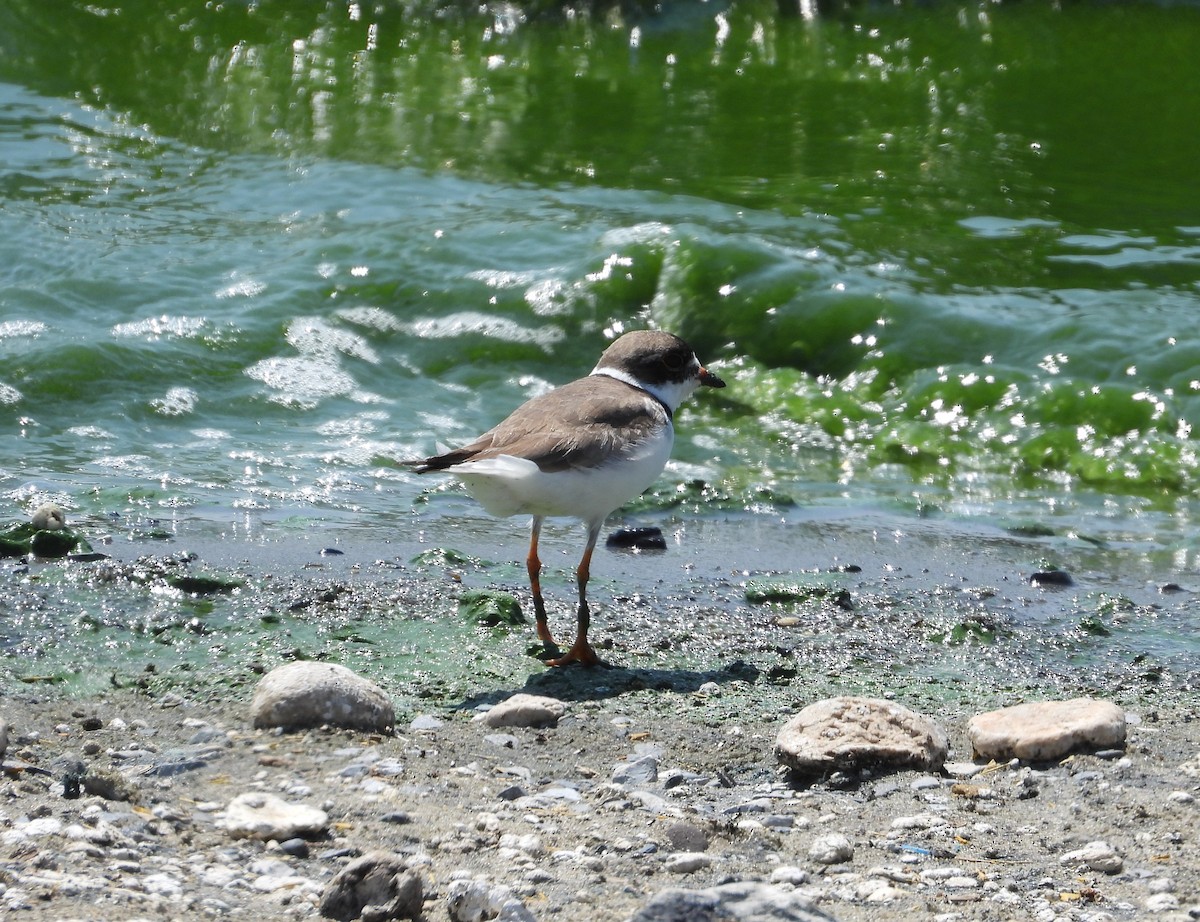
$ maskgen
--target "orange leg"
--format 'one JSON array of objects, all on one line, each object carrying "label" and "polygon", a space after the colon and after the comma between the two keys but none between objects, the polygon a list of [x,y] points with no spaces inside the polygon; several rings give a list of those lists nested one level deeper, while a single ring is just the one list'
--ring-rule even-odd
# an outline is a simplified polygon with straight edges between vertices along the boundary
[{"label": "orange leg", "polygon": [[590,612],[586,598],[586,589],[590,576],[590,565],[593,553],[603,522],[601,521],[589,524],[587,545],[576,573],[579,599],[577,617],[577,630],[576,639],[566,654],[559,658],[547,661],[547,665],[558,666],[574,662],[589,666],[600,664],[599,658],[586,638],[590,624]]},{"label": "orange leg", "polygon": [[540,574],[542,565],[538,553],[538,544],[543,517],[535,515],[532,520],[530,548],[526,563],[534,605],[537,635],[547,649],[556,652],[558,648],[548,627],[546,611],[540,585]]}]

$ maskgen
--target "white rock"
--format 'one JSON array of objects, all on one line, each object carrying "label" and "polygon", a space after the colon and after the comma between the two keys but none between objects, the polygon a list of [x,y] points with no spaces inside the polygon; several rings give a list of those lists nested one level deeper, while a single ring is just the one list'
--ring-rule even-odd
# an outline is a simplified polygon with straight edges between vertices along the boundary
[{"label": "white rock", "polygon": [[1083,864],[1090,869],[1111,874],[1120,872],[1124,866],[1123,859],[1113,847],[1104,841],[1092,841],[1079,849],[1063,854],[1059,860],[1061,865]]},{"label": "white rock", "polygon": [[873,765],[902,766],[935,771],[940,769],[948,755],[948,741],[944,732],[930,720],[899,704],[881,699],[854,697],[838,697],[817,702],[805,708],[789,721],[778,734],[775,749],[777,757],[795,770],[811,774],[824,773],[832,769],[844,770]]},{"label": "white rock", "polygon": [[875,904],[890,903],[906,898],[911,895],[906,891],[880,879],[870,879],[860,883],[857,889],[857,898],[865,902]]},{"label": "white rock", "polygon": [[1148,898],[1145,903],[1146,910],[1153,913],[1168,912],[1180,908],[1180,902],[1174,895],[1167,893],[1159,893]]},{"label": "white rock", "polygon": [[31,524],[36,528],[42,530],[60,530],[66,527],[66,521],[65,512],[56,503],[48,502],[36,507],[31,517]]},{"label": "white rock", "polygon": [[286,729],[300,729],[328,725],[351,729],[390,733],[394,726],[395,716],[391,700],[378,686],[338,664],[301,661],[287,664],[272,670],[258,683],[251,705],[251,720],[256,728],[280,727]]},{"label": "white rock", "polygon": [[803,885],[809,881],[810,877],[808,872],[798,867],[792,866],[781,866],[776,868],[772,871],[769,879],[772,884],[789,884],[795,886]]},{"label": "white rock", "polygon": [[712,858],[708,854],[700,852],[683,852],[670,855],[664,863],[664,868],[670,872],[680,874],[692,873],[709,867],[712,863]]},{"label": "white rock", "polygon": [[1124,711],[1110,702],[1085,697],[1062,701],[1031,702],[978,715],[968,723],[968,736],[978,757],[999,760],[1016,758],[1028,761],[1044,761],[1056,759],[1075,751],[1087,751],[1125,747],[1126,723]]},{"label": "white rock", "polygon": [[685,920],[736,920],[740,922],[832,922],[833,917],[820,910],[809,898],[794,890],[751,881],[724,884],[703,890],[667,889],[657,894],[627,922],[681,922]]},{"label": "white rock", "polygon": [[266,875],[255,878],[251,883],[251,887],[258,892],[269,893],[304,888],[319,890],[319,886],[306,878],[293,874],[286,875]]},{"label": "white rock", "polygon": [[840,833],[830,833],[817,838],[810,847],[808,854],[810,859],[820,864],[831,865],[850,861],[854,855],[854,849],[852,844],[846,836]]},{"label": "white rock", "polygon": [[306,805],[289,803],[272,795],[260,792],[250,792],[237,796],[217,818],[217,825],[226,830],[231,837],[281,841],[298,837],[312,838],[323,833],[328,825],[328,815],[323,811]]},{"label": "white rock", "polygon": [[516,726],[525,727],[554,727],[567,709],[563,701],[549,697],[518,693],[499,703],[484,713],[473,718],[492,728]]},{"label": "white rock", "polygon": [[64,827],[62,821],[54,817],[40,817],[17,825],[12,829],[5,831],[0,839],[5,844],[13,844],[29,838],[41,837],[60,833]]},{"label": "white rock", "polygon": [[533,834],[520,835],[512,833],[507,833],[500,836],[498,844],[500,848],[510,849],[517,853],[536,858],[544,856],[546,852],[545,848],[540,838]]},{"label": "white rock", "polygon": [[536,922],[535,918],[508,887],[495,885],[479,880],[456,880],[449,885],[446,898],[449,915],[452,922],[482,922],[494,920],[498,922]]},{"label": "white rock", "polygon": [[949,824],[946,817],[932,813],[922,813],[912,815],[897,817],[891,822],[891,828],[897,830],[920,829],[927,829]]},{"label": "white rock", "polygon": [[981,772],[985,766],[970,762],[948,762],[943,765],[942,769],[949,777],[964,779],[970,778]]},{"label": "white rock", "polygon": [[142,879],[142,886],[146,892],[157,896],[169,899],[179,898],[183,891],[183,885],[181,881],[165,873],[154,873]]}]

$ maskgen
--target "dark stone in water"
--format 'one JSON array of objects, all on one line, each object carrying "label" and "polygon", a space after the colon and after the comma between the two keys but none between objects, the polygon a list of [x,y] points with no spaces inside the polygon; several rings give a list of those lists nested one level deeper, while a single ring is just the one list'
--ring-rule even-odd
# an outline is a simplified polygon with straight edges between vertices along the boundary
[{"label": "dark stone in water", "polygon": [[660,528],[654,527],[638,527],[636,528],[622,528],[611,532],[606,540],[606,546],[610,548],[646,550],[666,550],[667,544]]},{"label": "dark stone in water", "polygon": [[331,547],[321,549],[320,554],[322,556],[340,556],[345,555],[343,551],[339,549]]},{"label": "dark stone in water", "polygon": [[241,587],[241,583],[235,580],[229,580],[211,576],[197,575],[183,575],[168,578],[167,582],[171,587],[187,594],[202,595],[230,593]]},{"label": "dark stone in water", "polygon": [[109,555],[98,552],[91,552],[87,553],[76,553],[68,554],[66,559],[71,562],[78,563],[90,563],[109,559]]},{"label": "dark stone in water", "polygon": [[1056,586],[1061,587],[1074,585],[1074,581],[1068,572],[1061,570],[1048,570],[1034,573],[1029,580],[1032,585],[1037,586]]}]

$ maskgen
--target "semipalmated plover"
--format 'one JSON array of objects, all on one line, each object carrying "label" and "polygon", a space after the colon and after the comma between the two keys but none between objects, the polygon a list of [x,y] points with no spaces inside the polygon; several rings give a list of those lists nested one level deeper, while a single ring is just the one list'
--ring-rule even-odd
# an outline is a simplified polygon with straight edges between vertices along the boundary
[{"label": "semipalmated plover", "polygon": [[566,654],[546,661],[553,666],[576,662],[594,666],[599,659],[587,639],[590,617],[586,594],[592,555],[605,518],[624,503],[647,489],[662,472],[674,443],[673,416],[680,403],[701,385],[722,388],[725,382],[702,366],[691,347],[674,334],[658,331],[637,331],[624,334],[605,350],[591,374],[527,401],[497,426],[463,448],[410,463],[417,473],[443,472],[455,475],[491,515],[530,514],[532,519],[527,568],[533,598],[538,636],[551,654],[559,652],[548,626],[540,584],[539,534],[545,516],[567,516],[582,519],[587,528],[587,544],[577,570],[578,608],[576,639]]}]

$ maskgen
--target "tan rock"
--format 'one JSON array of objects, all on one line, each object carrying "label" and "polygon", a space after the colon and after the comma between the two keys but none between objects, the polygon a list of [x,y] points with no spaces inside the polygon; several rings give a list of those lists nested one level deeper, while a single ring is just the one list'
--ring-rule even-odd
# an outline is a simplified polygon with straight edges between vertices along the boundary
[{"label": "tan rock", "polygon": [[565,712],[567,706],[558,699],[524,693],[518,693],[500,702],[483,714],[475,718],[490,727],[554,727]]},{"label": "tan rock", "polygon": [[325,725],[369,731],[392,732],[394,725],[394,708],[390,699],[378,686],[348,669],[336,664],[301,661],[287,664],[274,669],[260,680],[251,703],[251,720],[256,728],[304,729]]},{"label": "tan rock", "polygon": [[998,760],[1013,758],[1030,761],[1055,760],[1072,752],[1124,747],[1126,737],[1126,722],[1123,710],[1110,702],[1086,697],[1062,701],[1030,702],[977,715],[968,724],[968,736],[977,757]]},{"label": "tan rock", "polygon": [[838,697],[817,702],[805,708],[782,728],[777,738],[775,752],[780,760],[798,771],[814,774],[863,766],[903,766],[937,771],[948,755],[948,741],[943,731],[929,719],[901,705],[886,700],[856,697]]}]

